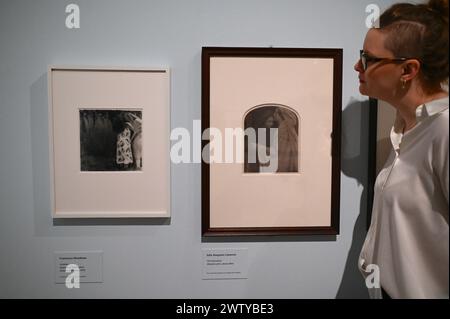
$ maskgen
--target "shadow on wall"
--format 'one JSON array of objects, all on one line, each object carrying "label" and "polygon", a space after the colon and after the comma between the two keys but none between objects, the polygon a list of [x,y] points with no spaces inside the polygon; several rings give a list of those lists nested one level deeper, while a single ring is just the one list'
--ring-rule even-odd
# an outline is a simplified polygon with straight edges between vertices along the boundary
[{"label": "shadow on wall", "polygon": [[369,192],[368,177],[368,170],[369,120],[369,100],[365,101],[352,100],[343,111],[342,118],[342,144],[341,165],[342,173],[349,177],[356,179],[357,183],[363,186],[360,202],[359,213],[355,223],[352,235],[352,242],[348,254],[342,279],[337,293],[336,298],[367,298],[369,297],[364,280],[358,268],[358,260],[360,251],[364,242],[367,230],[366,225],[368,209],[368,196]]}]

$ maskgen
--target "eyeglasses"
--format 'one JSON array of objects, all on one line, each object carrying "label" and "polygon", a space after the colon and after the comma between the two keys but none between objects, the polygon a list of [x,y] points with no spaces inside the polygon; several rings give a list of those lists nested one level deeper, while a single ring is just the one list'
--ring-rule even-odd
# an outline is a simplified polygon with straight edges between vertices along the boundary
[{"label": "eyeglasses", "polygon": [[383,58],[375,57],[371,56],[362,50],[360,50],[360,60],[364,71],[366,71],[369,65],[369,63],[374,63],[382,61],[388,62],[399,63],[397,62],[402,62],[415,58]]}]

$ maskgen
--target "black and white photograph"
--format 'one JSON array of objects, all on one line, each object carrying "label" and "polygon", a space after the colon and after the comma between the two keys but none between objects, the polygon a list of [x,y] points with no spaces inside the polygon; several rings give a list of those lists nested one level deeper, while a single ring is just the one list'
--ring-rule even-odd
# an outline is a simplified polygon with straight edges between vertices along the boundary
[{"label": "black and white photograph", "polygon": [[248,128],[253,129],[254,135],[246,135],[244,146],[245,148],[244,154],[245,158],[244,173],[261,173],[265,172],[280,173],[292,173],[299,172],[298,160],[299,148],[298,144],[299,120],[296,113],[286,106],[274,104],[256,106],[245,116],[244,123],[244,128],[248,133]]},{"label": "black and white photograph", "polygon": [[142,158],[142,111],[136,110],[80,109],[79,113],[80,119],[80,143],[81,171],[138,171],[142,170],[143,159]]}]

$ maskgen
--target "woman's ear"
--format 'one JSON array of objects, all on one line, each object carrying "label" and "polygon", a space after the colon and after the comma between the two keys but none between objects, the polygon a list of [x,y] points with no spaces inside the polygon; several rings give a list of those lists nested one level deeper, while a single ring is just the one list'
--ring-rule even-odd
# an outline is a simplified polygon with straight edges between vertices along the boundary
[{"label": "woman's ear", "polygon": [[402,74],[401,78],[405,81],[409,81],[417,77],[419,73],[421,67],[421,63],[416,59],[410,59],[405,62],[403,66]]}]

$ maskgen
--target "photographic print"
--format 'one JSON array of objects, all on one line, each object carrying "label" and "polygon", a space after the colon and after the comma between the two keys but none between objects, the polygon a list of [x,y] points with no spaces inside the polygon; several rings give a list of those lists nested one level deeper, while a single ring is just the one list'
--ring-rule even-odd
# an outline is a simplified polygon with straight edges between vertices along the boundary
[{"label": "photographic print", "polygon": [[50,204],[53,218],[170,218],[170,70],[166,68],[67,66],[62,65],[48,67],[49,152],[50,182]]},{"label": "photographic print", "polygon": [[289,107],[277,104],[268,104],[254,107],[246,114],[244,122],[244,128],[247,133],[250,128],[254,134],[246,135],[244,147],[245,164],[244,169],[244,173],[261,173],[265,172],[274,173],[295,173],[299,172],[298,164],[299,144],[298,140],[299,124],[299,118],[295,111]]},{"label": "photographic print", "polygon": [[141,171],[143,162],[142,155],[142,111],[131,110],[83,109],[79,111],[80,121],[80,145],[81,171]]}]

